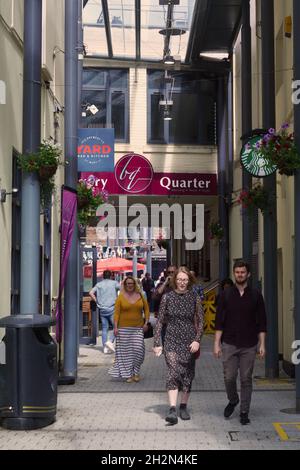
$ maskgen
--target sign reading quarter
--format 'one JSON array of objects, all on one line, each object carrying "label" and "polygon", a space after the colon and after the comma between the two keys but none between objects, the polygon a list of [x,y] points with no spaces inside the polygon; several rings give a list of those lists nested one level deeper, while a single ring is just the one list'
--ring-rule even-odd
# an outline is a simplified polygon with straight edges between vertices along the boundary
[{"label": "sign reading quarter", "polygon": [[243,166],[252,176],[259,177],[264,177],[268,176],[272,174],[276,171],[277,167],[269,162],[270,161],[261,154],[258,143],[261,140],[262,136],[258,136],[256,135],[249,140],[242,148],[241,153],[241,162]]}]

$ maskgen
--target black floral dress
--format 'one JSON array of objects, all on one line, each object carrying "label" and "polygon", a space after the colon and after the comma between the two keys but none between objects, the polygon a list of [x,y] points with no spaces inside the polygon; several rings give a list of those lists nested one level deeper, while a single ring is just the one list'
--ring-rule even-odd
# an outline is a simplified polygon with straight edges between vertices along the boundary
[{"label": "black floral dress", "polygon": [[181,294],[173,291],[164,295],[161,300],[158,318],[155,330],[154,341],[154,347],[161,345],[161,329],[163,324],[167,324],[164,346],[164,350],[165,358],[168,370],[166,387],[168,391],[177,389],[186,392],[190,392],[192,383],[195,373],[195,356],[190,351],[189,345],[194,341],[200,342],[203,331],[203,311],[201,302],[198,296],[191,290]]}]

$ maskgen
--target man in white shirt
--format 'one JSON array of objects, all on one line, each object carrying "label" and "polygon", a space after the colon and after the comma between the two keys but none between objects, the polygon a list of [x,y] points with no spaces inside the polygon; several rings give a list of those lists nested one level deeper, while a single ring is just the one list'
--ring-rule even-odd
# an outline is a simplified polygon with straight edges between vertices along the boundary
[{"label": "man in white shirt", "polygon": [[113,342],[114,342],[115,337],[112,329],[110,341],[108,338],[109,325],[113,326],[113,318],[115,302],[119,291],[121,286],[118,282],[111,279],[111,271],[105,270],[103,274],[103,280],[96,284],[89,293],[90,297],[95,301],[99,310],[102,326],[102,338],[103,350],[104,354],[108,354],[110,349],[113,353],[115,350]]}]

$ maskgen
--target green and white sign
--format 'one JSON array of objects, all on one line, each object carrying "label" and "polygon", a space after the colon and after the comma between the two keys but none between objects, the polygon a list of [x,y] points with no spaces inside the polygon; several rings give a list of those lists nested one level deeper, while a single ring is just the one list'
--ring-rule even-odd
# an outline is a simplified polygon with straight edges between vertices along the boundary
[{"label": "green and white sign", "polygon": [[241,154],[241,162],[243,166],[252,176],[257,177],[265,177],[270,175],[274,173],[277,169],[276,165],[271,164],[269,160],[263,155],[261,153],[258,147],[258,142],[261,140],[262,136],[254,136],[242,147]]}]

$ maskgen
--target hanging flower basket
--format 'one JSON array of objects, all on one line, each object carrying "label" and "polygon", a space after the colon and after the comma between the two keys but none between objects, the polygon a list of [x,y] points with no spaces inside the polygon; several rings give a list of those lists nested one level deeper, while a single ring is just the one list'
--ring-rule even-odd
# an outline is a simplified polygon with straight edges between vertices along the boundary
[{"label": "hanging flower basket", "polygon": [[259,209],[263,214],[270,208],[271,204],[271,199],[270,195],[266,189],[261,185],[259,184],[249,190],[242,190],[240,193],[237,201],[246,211],[249,216],[253,216],[256,209]]},{"label": "hanging flower basket", "polygon": [[300,168],[300,154],[295,142],[293,133],[289,133],[288,129],[290,125],[286,123],[281,126],[280,130],[276,132],[275,129],[271,128],[269,130],[256,145],[262,155],[269,160],[271,164],[276,165],[279,173],[289,176],[295,174],[295,171]]},{"label": "hanging flower basket", "polygon": [[212,240],[219,242],[223,239],[224,235],[224,229],[220,223],[212,221],[210,225],[209,224],[209,229],[210,233],[209,238]]},{"label": "hanging flower basket", "polygon": [[47,166],[44,166],[40,167],[39,172],[39,177],[40,181],[44,181],[48,180],[54,176],[57,170],[58,166],[59,165],[51,165]]},{"label": "hanging flower basket", "polygon": [[52,196],[56,189],[54,180],[54,176],[59,166],[65,164],[59,160],[62,152],[60,145],[50,139],[48,140],[43,140],[37,152],[30,154],[18,155],[18,166],[23,172],[30,173],[37,173],[40,183],[40,194],[41,206],[44,208],[51,204]]},{"label": "hanging flower basket", "polygon": [[89,200],[88,196],[84,195],[77,195],[77,200],[78,208],[79,210],[89,206]]},{"label": "hanging flower basket", "polygon": [[77,187],[77,195],[78,211],[77,213],[78,223],[84,226],[96,226],[100,219],[96,214],[98,207],[108,200],[108,193],[105,191],[98,193],[95,187],[83,180],[79,180]]}]

